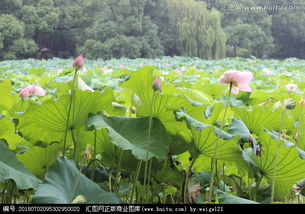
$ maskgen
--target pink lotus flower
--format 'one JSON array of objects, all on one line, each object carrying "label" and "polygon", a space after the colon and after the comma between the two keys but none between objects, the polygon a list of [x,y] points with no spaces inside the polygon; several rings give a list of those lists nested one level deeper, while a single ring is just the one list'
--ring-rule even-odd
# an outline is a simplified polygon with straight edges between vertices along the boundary
[{"label": "pink lotus flower", "polygon": [[253,73],[251,72],[242,72],[234,70],[229,70],[225,72],[224,73],[219,79],[219,83],[222,85],[225,84],[232,84],[231,91],[232,93],[237,94],[239,93],[239,90],[248,92],[252,92],[252,88],[249,85],[249,84],[253,78]]},{"label": "pink lotus flower", "polygon": [[176,67],[175,72],[178,74],[187,70],[187,68],[183,66],[184,67],[178,68],[177,69]]},{"label": "pink lotus flower", "polygon": [[44,96],[46,93],[46,91],[42,88],[38,86],[34,85],[31,85],[27,86],[21,90],[20,94],[19,94],[22,99],[26,99],[31,96],[34,95],[40,96]]},{"label": "pink lotus flower", "polygon": [[84,59],[82,54],[78,56],[75,60],[73,64],[73,67],[78,70],[82,68],[84,65]]},{"label": "pink lotus flower", "polygon": [[286,86],[287,91],[293,92],[297,92],[298,90],[297,89],[297,85],[292,83],[288,84]]},{"label": "pink lotus flower", "polygon": [[181,71],[179,68],[176,68],[175,71],[178,75]]},{"label": "pink lotus flower", "polygon": [[155,81],[153,82],[152,87],[155,92],[157,90],[160,91],[162,90],[162,85],[161,84],[162,78],[161,77],[157,77]]}]

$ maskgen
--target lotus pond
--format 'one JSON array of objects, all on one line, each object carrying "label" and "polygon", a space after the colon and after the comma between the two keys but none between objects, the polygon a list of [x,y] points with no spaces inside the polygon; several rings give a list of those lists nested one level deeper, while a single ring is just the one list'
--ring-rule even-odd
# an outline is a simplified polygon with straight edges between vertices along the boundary
[{"label": "lotus pond", "polygon": [[[283,60],[242,59],[202,60],[197,58],[166,57],[158,59],[85,60],[84,68],[75,70],[72,65],[75,59],[0,61],[0,203],[53,203],[60,204],[83,203],[165,203],[169,204],[194,203],[304,203],[305,187],[305,98],[305,61],[292,58]],[[228,70],[235,70],[253,73],[252,82],[248,81],[251,92],[241,90],[237,93],[231,93],[230,88],[238,86],[238,82],[229,81],[229,84],[219,84],[219,78]],[[25,93],[19,93],[28,86],[37,87]],[[40,94],[37,88],[46,92]]]}]

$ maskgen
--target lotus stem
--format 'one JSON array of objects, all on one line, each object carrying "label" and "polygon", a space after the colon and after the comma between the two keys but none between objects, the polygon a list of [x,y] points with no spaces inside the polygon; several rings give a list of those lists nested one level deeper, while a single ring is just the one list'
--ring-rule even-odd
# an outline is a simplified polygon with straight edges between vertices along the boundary
[{"label": "lotus stem", "polygon": [[[96,159],[96,151],[97,145],[96,147],[97,141],[97,131],[95,128],[94,135],[94,148],[93,155],[93,159]],[[94,163],[92,172],[91,176],[91,180],[95,179],[94,178],[94,175],[95,171],[94,173],[95,168],[95,164]]]},{"label": "lotus stem", "polygon": [[258,200],[257,199],[257,192],[258,190],[263,177],[262,175],[260,176],[259,177],[257,181],[256,181],[254,189],[252,198],[253,198],[254,201]]},{"label": "lotus stem", "polygon": [[78,69],[75,69],[74,75],[71,88],[71,95],[69,101],[68,111],[66,125],[65,133],[64,138],[63,152],[62,152],[64,157],[65,155],[66,144],[68,131],[70,129],[69,125],[70,119],[71,110],[74,96],[75,96],[75,84],[77,77],[77,73]]},{"label": "lotus stem", "polygon": [[120,173],[120,169],[123,156],[124,150],[121,150],[119,156],[119,160],[117,169],[116,174],[114,187],[118,192],[119,188],[119,181],[118,183]]},{"label": "lotus stem", "polygon": [[194,164],[197,158],[197,156],[194,158],[193,159],[189,167],[186,172],[185,182],[184,185],[183,196],[184,204],[186,204],[187,200],[187,190],[189,175]]},{"label": "lotus stem", "polygon": [[281,142],[280,143],[281,131],[283,127],[284,117],[284,116],[286,112],[286,107],[284,110],[283,108],[281,119],[279,130],[278,137],[278,142],[276,150],[275,158],[274,162],[273,175],[272,179],[271,194],[270,203],[272,204],[274,201],[275,183],[275,180],[277,167],[277,163],[278,155],[280,150]]},{"label": "lotus stem", "polygon": [[78,158],[78,143],[75,138],[73,131],[73,129],[69,129],[71,130],[71,135],[74,146],[73,159],[77,166]]},{"label": "lotus stem", "polygon": [[153,93],[152,100],[150,110],[149,117],[148,136],[146,146],[146,157],[144,173],[144,186],[148,185],[147,186],[146,191],[146,200],[148,200],[148,193],[149,185],[147,177],[148,167],[148,151],[151,138],[152,119],[152,115],[154,103],[156,91],[155,89]]},{"label": "lotus stem", "polygon": [[152,157],[149,161],[148,174],[148,180],[147,184],[150,185],[151,179],[151,175],[152,167],[153,159]]},{"label": "lotus stem", "polygon": [[222,119],[220,128],[218,133],[217,136],[214,152],[212,160],[212,165],[210,181],[209,191],[209,195],[208,202],[210,203],[212,200],[213,192],[213,188],[214,180],[216,169],[216,159],[218,148],[219,141],[221,133],[223,129],[227,112],[229,104],[231,94],[232,84],[233,83],[230,83],[229,92],[225,107],[224,114]]},{"label": "lotus stem", "polygon": [[301,101],[300,106],[300,110],[299,121],[297,135],[297,140],[296,145],[299,146],[299,144],[301,136],[302,131],[301,126],[303,114],[303,104]]},{"label": "lotus stem", "polygon": [[141,167],[143,160],[140,160],[137,165],[134,178],[132,190],[130,202],[132,203],[133,198],[136,186],[137,180],[138,180]]}]

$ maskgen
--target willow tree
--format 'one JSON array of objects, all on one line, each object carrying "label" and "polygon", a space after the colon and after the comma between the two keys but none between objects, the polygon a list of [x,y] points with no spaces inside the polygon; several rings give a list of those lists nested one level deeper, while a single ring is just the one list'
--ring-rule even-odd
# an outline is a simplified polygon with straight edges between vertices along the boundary
[{"label": "willow tree", "polygon": [[225,53],[225,49],[226,37],[224,32],[221,26],[221,20],[220,13],[214,9],[209,11],[205,2],[201,1],[189,0],[167,0],[168,14],[171,26],[175,28],[176,45],[178,54],[185,56],[195,56],[197,57],[211,59],[224,57]]}]

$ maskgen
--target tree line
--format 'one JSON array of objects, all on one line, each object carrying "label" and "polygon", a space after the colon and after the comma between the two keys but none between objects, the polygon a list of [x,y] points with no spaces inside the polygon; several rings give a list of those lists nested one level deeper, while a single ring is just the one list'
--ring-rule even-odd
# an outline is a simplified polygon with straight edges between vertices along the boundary
[{"label": "tree line", "polygon": [[[149,58],[165,55],[198,57],[208,59],[216,59],[228,56],[248,56],[252,55],[258,57],[292,57],[305,58],[305,2],[301,0],[292,0],[288,2],[284,0],[97,0],[0,0],[0,60],[45,57],[44,56],[66,58],[82,53],[88,58],[101,58],[105,59],[125,57],[132,58],[144,57]],[[282,5],[295,6],[292,10],[276,9],[271,7]]]}]

